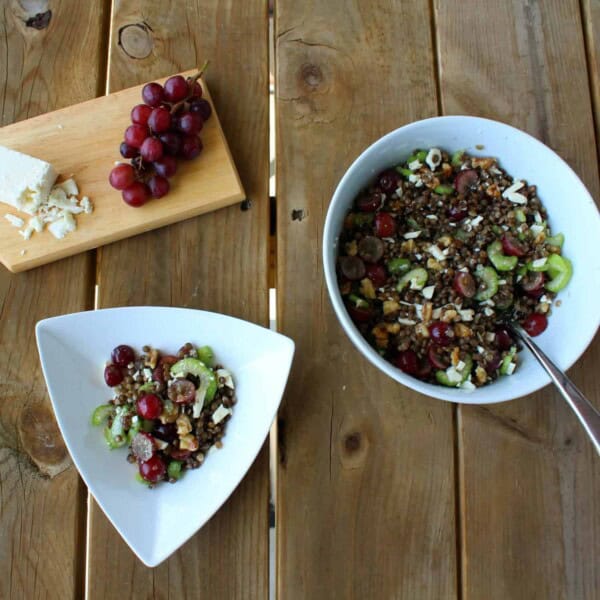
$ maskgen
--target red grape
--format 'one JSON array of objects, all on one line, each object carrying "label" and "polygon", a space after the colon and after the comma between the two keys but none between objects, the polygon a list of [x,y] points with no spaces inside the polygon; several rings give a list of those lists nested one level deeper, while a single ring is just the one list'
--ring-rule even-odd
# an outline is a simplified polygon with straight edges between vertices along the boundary
[{"label": "red grape", "polygon": [[129,206],[138,207],[146,203],[150,196],[150,191],[147,185],[139,181],[135,181],[122,192],[122,198]]},{"label": "red grape", "polygon": [[124,367],[131,363],[135,360],[135,354],[133,349],[130,346],[122,344],[114,348],[111,354],[111,358],[114,363],[119,366]]},{"label": "red grape", "polygon": [[186,80],[181,74],[168,78],[164,85],[164,95],[166,100],[173,103],[182,100],[188,96],[188,85]]},{"label": "red grape", "polygon": [[164,460],[157,455],[154,455],[146,461],[139,464],[139,471],[141,476],[148,482],[155,483],[163,479],[166,472],[166,466]]},{"label": "red grape", "polygon": [[359,210],[363,212],[374,212],[379,209],[382,205],[385,199],[385,195],[379,190],[375,190],[369,194],[361,197],[356,201],[356,205]]},{"label": "red grape", "polygon": [[159,138],[163,144],[164,148],[164,152],[172,156],[177,156],[181,150],[182,144],[182,139],[181,135],[173,132],[167,132],[160,135]]},{"label": "red grape", "polygon": [[343,276],[352,281],[359,280],[364,278],[366,271],[364,263],[358,256],[341,256],[338,261],[341,272]]},{"label": "red grape", "polygon": [[418,357],[414,351],[409,349],[399,353],[395,360],[396,366],[406,373],[412,375],[416,374],[419,369]]},{"label": "red grape", "polygon": [[170,128],[171,124],[171,116],[169,110],[163,107],[157,107],[152,110],[150,116],[148,120],[148,124],[154,133],[159,133],[166,132]]},{"label": "red grape", "polygon": [[194,384],[186,379],[177,379],[169,386],[168,395],[170,400],[176,403],[182,403],[184,404],[194,402],[196,391]]},{"label": "red grape", "polygon": [[454,334],[453,330],[449,324],[441,321],[432,323],[429,327],[429,332],[432,339],[435,343],[441,346],[446,346],[451,343]]},{"label": "red grape", "polygon": [[212,113],[212,108],[209,102],[203,98],[197,99],[191,102],[189,109],[192,112],[200,114],[200,115],[204,121],[208,120]]},{"label": "red grape", "polygon": [[387,274],[385,269],[383,266],[376,264],[371,264],[366,267],[366,275],[371,281],[376,288],[384,286],[387,280]]},{"label": "red grape", "polygon": [[150,393],[140,395],[136,402],[136,408],[139,416],[145,419],[158,419],[162,411],[162,403],[160,399],[157,395]]},{"label": "red grape", "polygon": [[142,90],[142,98],[145,104],[149,105],[151,107],[156,107],[160,105],[164,99],[164,89],[160,84],[153,82],[145,85]]},{"label": "red grape", "polygon": [[128,164],[120,164],[113,168],[109,176],[109,182],[112,187],[118,190],[123,190],[133,183],[135,180],[135,172],[132,166]]},{"label": "red grape", "polygon": [[197,98],[201,98],[203,94],[203,91],[201,85],[196,81],[192,85],[190,81],[188,84],[188,88],[191,88],[191,93],[192,97]]},{"label": "red grape", "polygon": [[385,212],[381,212],[376,214],[374,222],[375,222],[375,229],[377,236],[382,237],[390,237],[394,235],[396,231],[396,223],[393,216],[389,213]]},{"label": "red grape", "polygon": [[191,135],[186,135],[183,139],[180,154],[181,157],[187,160],[193,159],[199,155],[202,149],[202,144],[199,138],[195,136]]},{"label": "red grape", "polygon": [[529,335],[533,337],[539,335],[547,328],[548,322],[547,317],[540,313],[532,313],[523,320],[522,324],[523,328]]},{"label": "red grape", "polygon": [[523,243],[513,236],[509,234],[505,233],[501,239],[502,246],[504,254],[511,256],[523,257],[526,254],[527,248]]},{"label": "red grape", "polygon": [[121,155],[125,158],[133,158],[137,156],[139,152],[138,153],[138,149],[128,145],[126,142],[122,142],[120,146],[120,151]]},{"label": "red grape", "polygon": [[463,296],[467,298],[471,298],[475,295],[477,288],[475,281],[472,275],[468,272],[458,271],[455,276],[453,282],[453,286],[456,291]]},{"label": "red grape", "polygon": [[125,131],[124,139],[126,143],[130,146],[134,148],[140,148],[145,140],[148,136],[148,131],[147,127],[140,125],[135,124],[128,127]]},{"label": "red grape", "polygon": [[153,162],[159,160],[163,155],[163,146],[159,139],[151,137],[145,139],[140,149],[140,153],[143,159],[149,162]]},{"label": "red grape", "polygon": [[467,169],[458,173],[456,177],[454,182],[456,190],[459,194],[464,194],[476,184],[479,180],[479,176],[476,170],[472,169]]},{"label": "red grape", "polygon": [[153,164],[156,174],[160,176],[165,178],[169,178],[173,176],[176,172],[177,168],[177,163],[176,159],[172,156],[168,155],[163,155],[163,157],[157,161],[156,160]]},{"label": "red grape", "polygon": [[382,190],[387,193],[391,193],[395,191],[398,187],[399,175],[395,170],[390,169],[381,173],[378,178],[378,183]]},{"label": "red grape", "polygon": [[104,377],[106,384],[110,387],[114,387],[122,382],[124,377],[122,371],[118,366],[112,364],[105,367]]},{"label": "red grape", "polygon": [[513,339],[507,330],[502,327],[498,327],[495,332],[496,338],[495,338],[497,345],[500,350],[509,350],[514,343]]},{"label": "red grape", "polygon": [[149,189],[152,197],[157,199],[162,197],[169,193],[170,185],[167,179],[159,175],[155,175],[149,179],[148,184]]},{"label": "red grape", "polygon": [[134,107],[131,112],[131,120],[133,124],[146,125],[150,116],[152,112],[152,108],[145,104],[139,104]]},{"label": "red grape", "polygon": [[203,123],[202,118],[198,113],[186,112],[177,119],[177,126],[178,130],[185,134],[189,135],[193,135],[198,133],[202,129]]},{"label": "red grape", "polygon": [[358,323],[362,323],[367,322],[371,319],[373,310],[369,307],[357,307],[352,304],[347,304],[347,309],[350,316],[354,322]]}]

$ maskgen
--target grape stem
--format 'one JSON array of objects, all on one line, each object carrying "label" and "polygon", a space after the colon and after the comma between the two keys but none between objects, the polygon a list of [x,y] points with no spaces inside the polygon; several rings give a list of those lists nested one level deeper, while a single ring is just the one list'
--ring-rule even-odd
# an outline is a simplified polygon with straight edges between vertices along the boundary
[{"label": "grape stem", "polygon": [[189,101],[193,94],[193,88],[198,79],[203,75],[207,68],[209,64],[209,60],[206,60],[200,69],[196,74],[192,76],[187,78],[189,94],[183,99],[172,106],[170,110],[171,114],[175,114],[185,103]]}]

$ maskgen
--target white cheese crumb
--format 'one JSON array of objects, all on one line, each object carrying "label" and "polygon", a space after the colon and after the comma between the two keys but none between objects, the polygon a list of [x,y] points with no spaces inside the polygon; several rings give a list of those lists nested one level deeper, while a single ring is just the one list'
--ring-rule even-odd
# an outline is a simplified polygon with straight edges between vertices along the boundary
[{"label": "white cheese crumb", "polygon": [[534,219],[536,223],[541,224],[543,221],[541,216],[539,212],[537,211],[535,211],[534,215]]},{"label": "white cheese crumb", "polygon": [[25,255],[27,251],[26,249],[22,249],[20,252],[20,255],[23,256]]},{"label": "white cheese crumb", "polygon": [[458,372],[458,371],[455,367],[451,366],[446,370],[446,375],[449,382],[459,384],[462,380],[462,374]]},{"label": "white cheese crumb", "polygon": [[517,193],[512,193],[507,196],[508,200],[513,203],[523,205],[527,203],[527,199],[524,195]]},{"label": "white cheese crumb", "polygon": [[434,319],[438,319],[441,315],[442,310],[441,308],[437,308],[432,311],[432,316]]},{"label": "white cheese crumb", "polygon": [[74,178],[70,178],[60,183],[56,184],[55,188],[59,188],[63,190],[67,196],[79,196],[79,190]]},{"label": "white cheese crumb", "polygon": [[456,227],[456,223],[453,222],[449,222],[448,225],[452,227]]},{"label": "white cheese crumb", "polygon": [[499,279],[498,281],[498,285],[506,285],[507,283],[508,282],[504,279]]},{"label": "white cheese crumb", "polygon": [[422,312],[423,306],[420,304],[415,303],[414,305],[415,309],[415,312],[418,319],[422,320]]},{"label": "white cheese crumb", "polygon": [[494,306],[495,304],[493,300],[492,299],[488,299],[479,303],[482,305],[485,306]]},{"label": "white cheese crumb", "polygon": [[30,219],[29,218],[28,226],[38,233],[42,231],[43,229],[44,224],[42,220],[39,216],[35,216]]},{"label": "white cheese crumb", "polygon": [[545,294],[541,296],[539,300],[540,303],[551,303],[551,302]]},{"label": "white cheese crumb", "polygon": [[425,160],[428,165],[432,171],[441,163],[442,158],[441,151],[437,148],[431,148],[428,153]]},{"label": "white cheese crumb", "polygon": [[395,192],[399,199],[400,198],[403,196],[403,191],[402,187],[398,187],[395,191]]},{"label": "white cheese crumb", "polygon": [[48,229],[53,236],[58,239],[61,239],[65,237],[65,235],[75,230],[77,226],[74,218],[71,213],[67,212],[63,212],[62,217],[48,225]]},{"label": "white cheese crumb", "polygon": [[24,224],[24,220],[17,216],[9,213],[5,213],[5,219],[14,227],[21,228]]},{"label": "white cheese crumb", "polygon": [[421,233],[420,229],[419,231],[413,231],[405,233],[403,236],[406,239],[414,239],[418,237]]},{"label": "white cheese crumb", "polygon": [[86,214],[91,214],[93,211],[93,205],[90,200],[88,196],[83,196],[81,200],[80,205],[83,209]]},{"label": "white cheese crumb", "polygon": [[496,336],[494,332],[487,332],[486,335],[486,341],[491,342],[492,342],[495,340]]},{"label": "white cheese crumb", "polygon": [[419,175],[412,174],[410,175],[409,176],[409,182],[413,183],[416,187],[421,187],[423,186],[423,182]]},{"label": "white cheese crumb", "polygon": [[469,378],[469,379],[460,384],[460,388],[466,391],[470,392],[475,391],[476,387]]},{"label": "white cheese crumb", "polygon": [[433,214],[429,214],[431,215],[426,215],[426,218],[432,220],[438,220],[438,219],[437,215]]},{"label": "white cheese crumb", "polygon": [[445,256],[438,246],[434,244],[433,244],[427,248],[427,251],[438,261],[443,261],[447,258]]},{"label": "white cheese crumb", "polygon": [[516,367],[516,365],[514,362],[510,362],[507,366],[506,369],[506,373],[507,375],[511,375],[514,371]]},{"label": "white cheese crumb", "polygon": [[459,310],[459,314],[462,320],[465,321],[472,321],[474,316],[474,310],[472,309],[465,309],[463,310]]},{"label": "white cheese crumb", "polygon": [[62,124],[58,124],[57,127],[60,130],[64,129],[64,126]]},{"label": "white cheese crumb", "polygon": [[434,293],[436,285],[429,285],[431,286],[424,287],[422,290],[422,295],[427,299],[431,299]]},{"label": "white cheese crumb", "polygon": [[148,368],[144,368],[143,371],[144,378],[148,381],[152,380],[152,370]]},{"label": "white cheese crumb", "polygon": [[507,198],[511,194],[515,193],[519,190],[524,186],[524,182],[519,180],[516,180],[513,184],[504,190],[502,194],[502,197]]},{"label": "white cheese crumb", "polygon": [[422,258],[422,254],[418,253],[417,254],[416,252],[415,257],[417,260],[421,260]]},{"label": "white cheese crumb", "polygon": [[224,380],[223,384],[218,387],[221,387],[224,385],[234,390],[234,383],[231,375],[229,371],[225,369],[218,369],[216,372],[217,378],[220,379],[222,378]]},{"label": "white cheese crumb", "polygon": [[418,170],[420,168],[423,166],[421,162],[417,159],[415,159],[415,160],[409,163],[408,162],[408,166],[409,170],[414,171]]},{"label": "white cheese crumb", "polygon": [[547,261],[547,257],[541,257],[543,258],[536,259],[532,261],[532,267],[536,268],[540,268],[544,266],[545,265]]},{"label": "white cheese crumb", "polygon": [[497,168],[493,166],[489,168],[489,172],[495,175],[499,175],[503,173]]},{"label": "white cheese crumb", "polygon": [[474,227],[476,227],[482,222],[483,218],[481,215],[479,215],[477,216],[471,220],[471,225]]},{"label": "white cheese crumb", "polygon": [[479,354],[485,354],[485,350],[481,345],[477,346],[477,350]]},{"label": "white cheese crumb", "polygon": [[483,312],[484,312],[485,315],[489,317],[495,315],[494,310],[488,307],[485,307]]},{"label": "white cheese crumb", "polygon": [[33,228],[28,225],[27,227],[22,230],[19,230],[19,234],[25,239],[23,240],[28,240],[30,239],[33,232]]},{"label": "white cheese crumb", "polygon": [[460,360],[459,361],[456,366],[457,371],[463,371],[466,365],[464,361]]},{"label": "white cheese crumb", "polygon": [[220,423],[224,418],[232,413],[231,409],[226,408],[221,404],[214,412],[212,416],[212,421],[216,424]]},{"label": "white cheese crumb", "polygon": [[469,270],[467,267],[463,267],[458,270],[462,272],[467,272],[468,274]]},{"label": "white cheese crumb", "polygon": [[399,323],[403,325],[415,325],[416,323],[416,321],[406,318],[400,317],[397,319],[398,323]]}]

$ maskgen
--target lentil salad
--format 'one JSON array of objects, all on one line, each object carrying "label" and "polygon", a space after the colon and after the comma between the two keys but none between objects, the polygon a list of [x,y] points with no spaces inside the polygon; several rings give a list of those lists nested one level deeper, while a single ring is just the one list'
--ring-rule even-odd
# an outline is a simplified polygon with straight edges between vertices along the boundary
[{"label": "lentil salad", "polygon": [[138,465],[137,479],[150,487],[163,480],[173,483],[180,479],[185,470],[201,467],[210,451],[222,447],[222,438],[236,402],[235,387],[231,373],[215,363],[212,349],[207,346],[198,348],[187,342],[175,355],[162,354],[152,346],[143,346],[143,353],[138,357],[130,346],[120,345],[114,349],[104,371],[105,383],[114,390],[112,398],[94,410],[91,419],[93,425],[104,425],[104,438],[109,449],[129,447],[128,462]]},{"label": "lentil salad", "polygon": [[514,179],[491,157],[474,157],[461,150],[453,154],[433,148],[415,151],[402,165],[383,171],[370,186],[359,193],[341,231],[337,264],[338,284],[348,312],[361,333],[380,354],[408,374],[433,383],[470,389],[491,383],[500,376],[512,374],[517,366],[518,348],[501,322],[505,319],[518,320],[532,336],[545,331],[556,294],[568,284],[573,270],[570,261],[562,256],[563,234],[551,235],[546,212],[533,185]]}]

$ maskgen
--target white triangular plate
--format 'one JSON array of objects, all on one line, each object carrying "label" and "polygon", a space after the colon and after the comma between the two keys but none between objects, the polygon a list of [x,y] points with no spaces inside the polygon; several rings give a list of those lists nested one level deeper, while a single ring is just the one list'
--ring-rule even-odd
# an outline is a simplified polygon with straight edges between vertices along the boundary
[{"label": "white triangular plate", "polygon": [[[128,307],[77,313],[43,320],[37,324],[36,333],[42,367],[58,424],[74,463],[90,491],[108,518],[136,555],[150,568],[158,565],[181,546],[219,509],[243,478],[260,450],[278,409],[288,376],[294,351],[292,340],[262,327],[235,318],[197,310],[161,307]],[[135,467],[126,461],[127,449],[109,451],[103,440],[102,428],[90,426],[90,414],[96,406],[107,401],[111,395],[103,380],[103,368],[113,348],[120,344],[129,344],[138,352],[145,343],[173,354],[187,341],[200,345],[212,345],[217,360],[233,373],[236,384],[237,403],[228,426],[222,449],[211,453],[202,467],[189,472],[176,484],[161,484],[150,490],[135,480]]]}]

